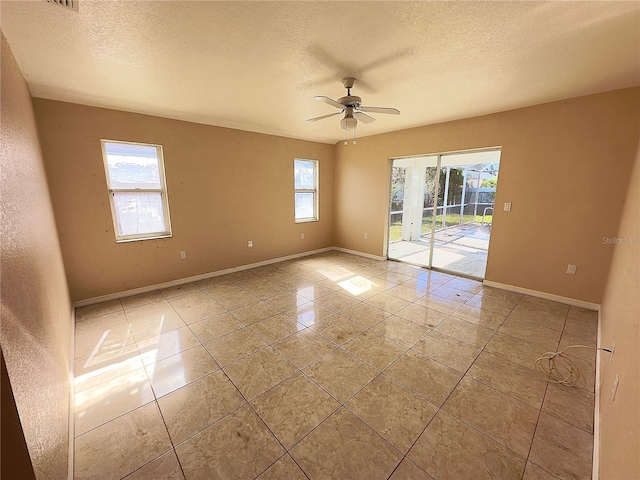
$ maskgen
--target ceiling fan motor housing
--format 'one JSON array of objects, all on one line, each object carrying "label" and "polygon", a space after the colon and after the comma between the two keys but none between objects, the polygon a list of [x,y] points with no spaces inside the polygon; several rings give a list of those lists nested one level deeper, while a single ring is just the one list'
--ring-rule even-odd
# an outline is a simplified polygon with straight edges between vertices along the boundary
[{"label": "ceiling fan motor housing", "polygon": [[354,108],[358,107],[361,103],[361,97],[348,95],[350,96],[348,96],[340,97],[336,102],[340,103],[346,107],[352,107]]},{"label": "ceiling fan motor housing", "polygon": [[395,108],[383,107],[365,107],[361,105],[361,97],[352,95],[350,91],[354,84],[356,79],[353,77],[344,77],[342,82],[347,91],[347,95],[335,100],[325,96],[316,96],[315,99],[321,101],[341,110],[335,113],[321,116],[309,119],[306,121],[315,121],[331,117],[344,113],[344,117],[341,121],[341,127],[346,130],[352,130],[356,128],[359,120],[365,123],[372,123],[375,119],[366,112],[393,114],[397,115],[401,112]]}]

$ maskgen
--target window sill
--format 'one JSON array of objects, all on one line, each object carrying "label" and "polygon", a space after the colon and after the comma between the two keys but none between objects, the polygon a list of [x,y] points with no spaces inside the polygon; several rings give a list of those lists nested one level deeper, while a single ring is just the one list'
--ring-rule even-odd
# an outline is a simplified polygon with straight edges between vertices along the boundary
[{"label": "window sill", "polygon": [[138,241],[150,240],[168,238],[172,237],[172,233],[165,233],[161,234],[147,235],[144,236],[134,237],[116,238],[116,243],[126,243]]}]

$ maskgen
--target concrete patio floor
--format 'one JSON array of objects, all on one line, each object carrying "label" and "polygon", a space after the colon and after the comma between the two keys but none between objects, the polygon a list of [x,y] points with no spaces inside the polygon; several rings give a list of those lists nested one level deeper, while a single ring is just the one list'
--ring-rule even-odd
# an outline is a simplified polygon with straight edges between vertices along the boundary
[{"label": "concrete patio floor", "polygon": [[[490,226],[476,223],[470,223],[437,231],[435,235],[433,261],[433,267],[464,275],[482,279],[485,275],[487,257],[490,233]],[[402,261],[423,266],[428,266],[430,241],[430,236],[423,236],[420,241],[398,241],[389,244],[388,258]]]}]

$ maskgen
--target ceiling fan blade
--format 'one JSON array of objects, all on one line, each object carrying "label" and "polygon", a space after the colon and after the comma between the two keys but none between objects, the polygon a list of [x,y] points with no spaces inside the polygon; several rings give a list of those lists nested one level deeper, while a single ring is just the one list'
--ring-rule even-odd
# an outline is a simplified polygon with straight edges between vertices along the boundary
[{"label": "ceiling fan blade", "polygon": [[328,104],[337,108],[343,109],[344,105],[328,97],[324,96],[315,96],[314,99]]},{"label": "ceiling fan blade", "polygon": [[336,112],[329,114],[317,117],[312,118],[305,120],[308,122],[312,122],[320,120],[342,114],[342,110],[341,112]]},{"label": "ceiling fan blade", "polygon": [[360,105],[359,109],[364,112],[378,113],[398,115],[401,113],[398,109],[389,107],[380,107],[364,106]]},{"label": "ceiling fan blade", "polygon": [[375,119],[375,118],[362,112],[358,111],[353,113],[353,116],[364,123],[370,123],[376,120]]}]

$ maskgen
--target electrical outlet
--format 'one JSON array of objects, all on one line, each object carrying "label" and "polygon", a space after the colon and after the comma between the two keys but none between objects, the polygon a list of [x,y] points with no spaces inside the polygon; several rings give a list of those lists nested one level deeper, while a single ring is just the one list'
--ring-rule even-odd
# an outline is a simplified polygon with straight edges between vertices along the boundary
[{"label": "electrical outlet", "polygon": [[364,233],[364,239],[367,240],[368,238],[368,233]]},{"label": "electrical outlet", "polygon": [[569,264],[567,268],[567,269],[566,273],[569,274],[574,275],[576,274],[577,266],[575,265]]},{"label": "electrical outlet", "polygon": [[504,211],[506,212],[510,212],[511,210],[512,203],[510,202],[505,202],[504,205]]},{"label": "electrical outlet", "polygon": [[301,239],[304,239],[305,238],[305,234],[303,233],[301,233]]},{"label": "electrical outlet", "polygon": [[181,259],[185,259],[187,258],[186,251],[180,251],[180,257]]},{"label": "electrical outlet", "polygon": [[252,241],[248,241],[248,248],[253,248],[253,243]]},{"label": "electrical outlet", "polygon": [[614,382],[612,388],[611,392],[612,394],[612,401],[616,400],[615,399],[616,394],[618,386],[619,386],[619,376],[616,374]]}]

